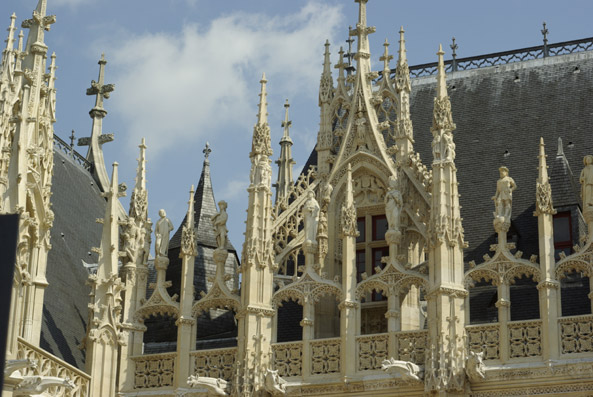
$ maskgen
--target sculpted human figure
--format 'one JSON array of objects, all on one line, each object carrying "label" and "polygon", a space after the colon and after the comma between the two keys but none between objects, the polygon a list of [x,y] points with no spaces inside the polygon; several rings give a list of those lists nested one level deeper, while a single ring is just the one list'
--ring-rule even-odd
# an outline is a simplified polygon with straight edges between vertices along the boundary
[{"label": "sculpted human figure", "polygon": [[136,249],[140,235],[139,237],[139,229],[132,217],[129,217],[123,233],[124,239],[124,249],[130,260],[134,262],[136,254]]},{"label": "sculpted human figure", "polygon": [[218,249],[225,249],[227,239],[228,231],[226,224],[228,219],[228,215],[226,211],[227,207],[227,203],[224,201],[220,201],[218,204],[220,209],[218,213],[211,218],[211,221],[214,228],[216,234],[217,246]]},{"label": "sculpted human figure", "polygon": [[331,200],[331,195],[333,190],[333,186],[328,182],[324,185],[322,196],[322,204],[325,210],[326,210]]},{"label": "sculpted human figure", "polygon": [[396,177],[391,176],[389,180],[389,186],[390,190],[386,193],[385,198],[385,207],[386,215],[389,227],[389,230],[399,231],[400,225],[400,215],[403,202],[401,194],[398,188],[398,182]]},{"label": "sculpted human figure", "polygon": [[497,182],[497,190],[495,196],[492,198],[495,203],[495,211],[494,216],[497,218],[503,218],[505,222],[510,221],[512,208],[512,193],[516,188],[515,181],[510,177],[508,168],[503,166],[499,168],[500,178]]},{"label": "sculpted human figure", "polygon": [[169,237],[170,233],[174,228],[169,218],[166,217],[166,213],[164,209],[160,209],[159,214],[160,218],[157,222],[155,228],[155,257],[166,257],[168,251]]},{"label": "sculpted human figure", "polygon": [[303,212],[305,235],[305,241],[316,242],[316,236],[318,225],[320,207],[316,199],[313,191],[308,191],[307,196],[308,198],[303,207]]},{"label": "sculpted human figure", "polygon": [[444,152],[443,159],[446,160],[451,160],[451,161],[455,159],[455,149],[456,147],[454,142],[452,133],[448,131],[447,131],[443,134],[442,139]]},{"label": "sculpted human figure", "polygon": [[583,212],[589,211],[593,210],[593,155],[588,155],[583,158],[584,167],[580,175],[580,182],[582,186],[582,190]]}]

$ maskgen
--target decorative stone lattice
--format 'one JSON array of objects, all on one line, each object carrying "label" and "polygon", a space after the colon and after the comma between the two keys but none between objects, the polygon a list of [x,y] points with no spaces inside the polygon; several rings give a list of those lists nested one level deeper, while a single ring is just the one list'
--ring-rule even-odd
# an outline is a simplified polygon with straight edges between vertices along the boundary
[{"label": "decorative stone lattice", "polygon": [[272,346],[274,357],[274,361],[275,369],[281,377],[302,376],[302,345],[301,341],[296,343],[287,343],[275,344]]},{"label": "decorative stone lattice", "polygon": [[377,334],[375,335],[363,336],[357,338],[358,358],[358,362],[357,369],[360,371],[381,369],[383,360],[388,359],[388,342],[389,338],[388,334]]},{"label": "decorative stone lattice", "polygon": [[593,352],[593,316],[589,315],[590,316],[582,316],[565,318],[559,319],[562,347],[562,354],[580,353]]},{"label": "decorative stone lattice", "polygon": [[170,354],[162,354],[146,355],[133,358],[136,364],[135,369],[135,377],[134,388],[156,388],[173,386],[174,372],[175,352]]},{"label": "decorative stone lattice", "polygon": [[468,349],[473,352],[477,353],[484,352],[483,360],[492,360],[499,359],[500,355],[499,346],[499,327],[498,322],[494,324],[476,326],[467,326],[466,331],[468,338]]},{"label": "decorative stone lattice", "polygon": [[89,375],[73,367],[67,363],[39,348],[31,345],[23,340],[18,339],[18,359],[28,359],[37,363],[37,368],[32,368],[20,369],[22,376],[47,376],[58,377],[64,379],[68,378],[75,386],[72,390],[62,387],[49,388],[46,392],[49,395],[59,397],[65,396],[72,397],[83,397],[88,396],[89,391],[90,377]]},{"label": "decorative stone lattice", "polygon": [[542,323],[539,319],[534,321],[530,321],[514,323],[510,323],[508,326],[509,331],[510,357],[516,358],[540,356],[542,351],[541,342],[541,327]]},{"label": "decorative stone lattice", "polygon": [[236,358],[237,349],[233,347],[233,348],[199,351],[191,353],[191,358],[193,361],[194,366],[193,375],[201,377],[221,378],[229,382],[232,380],[234,365]]},{"label": "decorative stone lattice", "polygon": [[334,338],[332,339],[328,339],[313,341],[311,341],[311,374],[321,374],[340,373],[340,352],[341,338]]},{"label": "decorative stone lattice", "polygon": [[423,365],[425,361],[425,353],[427,346],[428,331],[424,330],[419,331],[403,332],[397,333],[398,347],[398,360],[409,361],[421,365]]}]

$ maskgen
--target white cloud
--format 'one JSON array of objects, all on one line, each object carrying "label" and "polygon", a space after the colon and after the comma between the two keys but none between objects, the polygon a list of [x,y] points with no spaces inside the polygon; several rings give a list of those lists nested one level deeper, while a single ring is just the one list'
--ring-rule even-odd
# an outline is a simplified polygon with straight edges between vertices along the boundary
[{"label": "white cloud", "polygon": [[231,200],[236,198],[242,195],[244,196],[248,186],[249,181],[245,179],[239,179],[237,180],[233,180],[229,181],[220,194],[221,199],[227,200]]},{"label": "white cloud", "polygon": [[51,1],[51,5],[52,7],[65,6],[77,6],[85,3],[89,3],[92,1],[88,0],[53,0]]},{"label": "white cloud", "polygon": [[326,38],[332,39],[341,25],[342,14],[339,6],[330,6],[310,1],[295,14],[279,16],[249,13],[235,13],[213,20],[209,26],[187,25],[178,33],[149,33],[133,36],[113,44],[108,52],[113,80],[117,85],[117,95],[113,96],[111,108],[120,116],[124,124],[119,128],[126,131],[127,140],[135,145],[142,136],[146,137],[153,153],[170,147],[180,141],[195,142],[218,131],[240,131],[243,135],[245,130],[231,127],[253,125],[258,83],[261,72],[265,71],[270,85],[278,96],[315,95],[320,74],[324,42]]}]

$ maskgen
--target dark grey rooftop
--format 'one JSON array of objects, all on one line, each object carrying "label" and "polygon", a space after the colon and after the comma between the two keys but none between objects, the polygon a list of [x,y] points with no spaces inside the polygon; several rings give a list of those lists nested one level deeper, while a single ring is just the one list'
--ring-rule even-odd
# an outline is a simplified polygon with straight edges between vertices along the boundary
[{"label": "dark grey rooftop", "polygon": [[49,284],[45,293],[40,346],[46,350],[80,369],[84,369],[84,353],[78,347],[85,335],[88,316],[89,288],[86,283],[89,274],[82,262],[97,263],[97,255],[90,252],[91,247],[100,245],[102,227],[94,221],[104,216],[105,202],[91,175],[69,155],[54,149],[54,173],[52,181],[52,208],[55,214],[55,218],[51,234],[52,249],[49,251],[46,276]]}]

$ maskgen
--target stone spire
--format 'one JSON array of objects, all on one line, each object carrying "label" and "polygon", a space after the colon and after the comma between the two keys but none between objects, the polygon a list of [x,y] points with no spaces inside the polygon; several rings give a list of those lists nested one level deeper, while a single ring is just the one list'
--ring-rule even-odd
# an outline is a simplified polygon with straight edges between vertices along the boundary
[{"label": "stone spire", "polygon": [[357,71],[365,73],[370,71],[370,49],[368,35],[375,32],[377,28],[367,26],[366,4],[369,0],[355,0],[355,2],[359,3],[359,10],[358,21],[355,29],[351,29],[349,32],[349,36],[357,36],[357,51],[355,58],[357,61]]},{"label": "stone spire", "polygon": [[455,148],[452,131],[455,127],[452,122],[451,107],[446,88],[442,47],[439,47],[438,55],[439,59],[437,82],[437,95],[434,101],[433,125],[431,129],[433,136],[433,159],[432,168],[433,176],[429,233],[429,291],[427,295],[429,315],[429,339],[432,347],[425,377],[425,391],[429,392],[433,391],[458,393],[464,390],[465,375],[463,367],[465,360],[465,334],[463,320],[465,299],[467,295],[463,282],[464,272],[463,249],[465,245],[460,213],[458,186],[455,163]]},{"label": "stone spire", "polygon": [[390,77],[390,67],[389,63],[393,58],[393,56],[389,54],[389,44],[387,37],[383,45],[384,47],[384,51],[383,55],[378,59],[383,62],[383,78],[385,79],[389,79]]},{"label": "stone spire", "polygon": [[277,183],[273,185],[276,187],[276,203],[282,198],[286,196],[293,183],[293,165],[296,164],[291,155],[291,146],[294,144],[289,135],[289,130],[292,122],[289,119],[289,108],[290,106],[287,98],[285,105],[285,119],[281,125],[284,129],[284,133],[280,143],[281,148],[280,157],[276,162],[279,170]]},{"label": "stone spire", "polygon": [[260,81],[261,86],[260,99],[258,107],[257,122],[254,127],[252,143],[252,150],[250,154],[251,158],[262,156],[262,155],[268,157],[272,155],[270,131],[268,123],[266,82],[267,83],[264,72]]},{"label": "stone spire", "polygon": [[395,87],[397,94],[397,116],[395,132],[395,141],[396,145],[399,150],[397,160],[402,160],[414,153],[413,142],[414,144],[412,122],[410,114],[410,95],[411,89],[410,76],[406,53],[405,45],[404,30],[402,25],[399,32],[400,34],[398,55],[398,59],[395,76]]},{"label": "stone spire", "polygon": [[273,278],[275,270],[272,235],[271,161],[269,157],[272,153],[270,145],[270,130],[268,126],[265,101],[266,97],[265,84],[265,75],[261,82],[261,87],[258,121],[254,128],[252,150],[250,154],[251,162],[250,184],[248,188],[248,201],[245,239],[242,252],[241,271],[242,276],[241,299],[242,311],[237,314],[239,335],[254,335],[254,338],[238,338],[238,362],[244,363],[237,376],[236,387],[244,391],[260,389],[263,385],[263,376],[264,368],[270,368],[271,363],[272,319],[275,313],[272,303],[274,288]]},{"label": "stone spire", "polygon": [[556,279],[555,268],[554,227],[553,216],[556,212],[552,202],[552,193],[548,175],[544,140],[541,136],[539,146],[539,156],[538,177],[536,183],[536,209],[533,215],[538,217],[538,231],[540,268],[542,272],[542,279],[537,287],[543,299],[540,299],[540,311],[543,323],[542,330],[542,355],[544,360],[550,360],[557,359],[559,354],[558,344],[556,342],[558,335],[552,330],[557,330],[557,320],[559,315],[557,303],[560,284]]},{"label": "stone spire", "polygon": [[104,78],[106,61],[103,53],[98,63],[100,67],[99,72],[98,81],[91,80],[91,87],[86,90],[86,95],[96,95],[95,105],[89,113],[93,121],[92,126],[91,136],[86,138],[79,138],[78,143],[79,146],[89,146],[86,159],[93,164],[93,176],[97,182],[99,187],[103,191],[107,191],[109,184],[109,178],[106,170],[102,148],[102,145],[107,142],[113,141],[113,134],[102,134],[102,124],[103,118],[107,115],[107,111],[103,107],[103,103],[104,99],[108,99],[115,86],[114,84],[104,84]]},{"label": "stone spire", "polygon": [[338,71],[338,77],[337,81],[338,85],[338,90],[341,90],[345,95],[346,91],[345,86],[346,79],[344,74],[344,70],[348,67],[348,63],[344,61],[344,51],[342,47],[340,47],[340,49],[338,53],[339,55],[339,59],[338,63],[334,66]]},{"label": "stone spire", "polygon": [[37,7],[33,12],[32,19],[23,20],[21,27],[30,29],[25,49],[27,54],[24,63],[24,68],[34,71],[36,66],[38,67],[47,51],[47,47],[44,41],[44,32],[49,31],[52,24],[56,22],[56,17],[52,15],[46,15],[47,7],[47,0],[39,0]]},{"label": "stone spire", "polygon": [[331,71],[330,50],[330,43],[326,40],[325,47],[323,69],[320,81],[319,96],[320,118],[320,128],[318,133],[316,149],[318,156],[318,170],[321,176],[329,173],[329,165],[328,160],[333,142],[333,134],[332,127],[331,102],[334,96],[334,85]]},{"label": "stone spire", "polygon": [[[10,16],[11,21],[10,25],[8,29],[8,36],[6,40],[6,46],[4,51],[3,52],[3,57],[6,57],[7,54],[13,51],[14,47],[14,34],[16,30],[15,23],[16,18],[16,14],[14,13]],[[7,59],[3,59],[4,62],[8,63],[10,61]]]},{"label": "stone spire", "polygon": [[86,339],[86,368],[91,377],[90,389],[98,395],[116,395],[116,381],[118,349],[119,345],[125,343],[125,337],[121,332],[120,316],[121,310],[121,291],[125,288],[118,276],[119,242],[119,232],[120,224],[118,215],[119,211],[118,203],[120,195],[118,184],[118,164],[114,162],[111,183],[105,194],[107,201],[105,216],[102,221],[103,227],[101,246],[98,250],[99,256],[99,261],[96,275],[89,276],[89,280],[92,290],[89,311],[88,329]]}]

